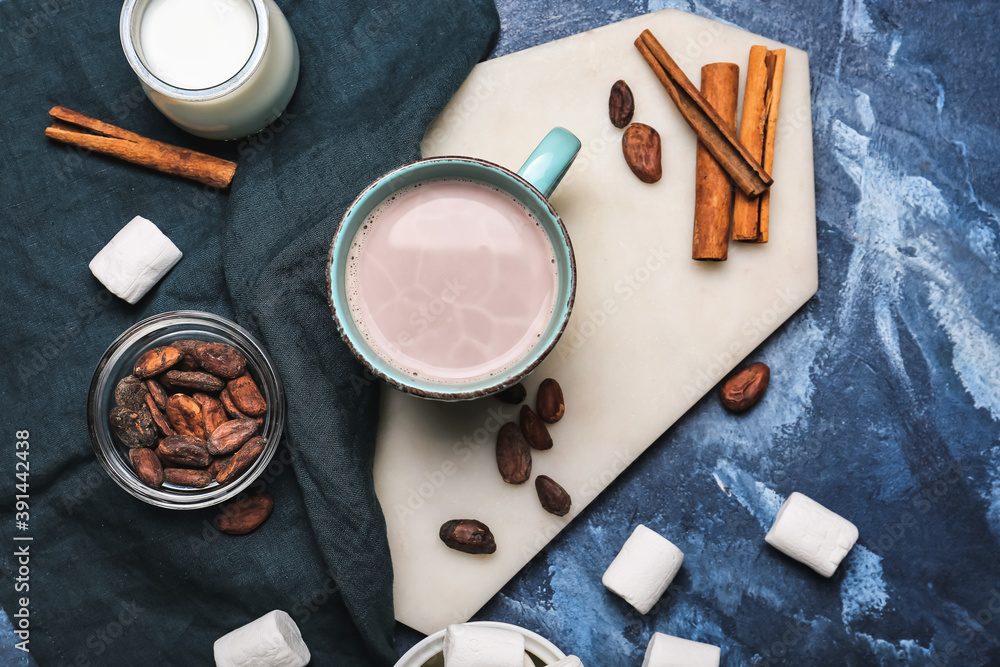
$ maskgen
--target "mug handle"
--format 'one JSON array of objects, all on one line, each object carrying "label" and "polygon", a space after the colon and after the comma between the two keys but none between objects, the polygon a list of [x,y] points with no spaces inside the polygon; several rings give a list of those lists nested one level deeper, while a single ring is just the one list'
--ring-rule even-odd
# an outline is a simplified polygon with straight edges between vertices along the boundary
[{"label": "mug handle", "polygon": [[581,142],[574,134],[562,127],[555,127],[545,136],[518,171],[518,175],[525,179],[547,198],[551,195],[573,162],[581,147]]}]

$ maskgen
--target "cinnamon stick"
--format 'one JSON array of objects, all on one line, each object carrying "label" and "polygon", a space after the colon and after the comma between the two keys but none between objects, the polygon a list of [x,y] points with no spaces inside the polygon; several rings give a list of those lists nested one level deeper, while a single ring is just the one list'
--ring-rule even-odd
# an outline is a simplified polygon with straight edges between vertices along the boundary
[{"label": "cinnamon stick", "polygon": [[[777,123],[785,59],[785,49],[779,49],[769,52],[769,58],[773,55],[773,65],[768,63],[769,72],[771,72],[771,78],[770,99],[765,103],[768,110],[763,165],[769,174],[773,168],[775,139],[777,132]],[[760,196],[759,241],[763,243],[768,242],[770,189]]]},{"label": "cinnamon stick", "polygon": [[644,30],[635,42],[635,46],[651,68],[685,119],[712,155],[726,171],[740,190],[751,196],[759,196],[773,183],[771,177],[758,161],[747,151],[734,132],[704,98],[649,30]]},{"label": "cinnamon stick", "polygon": [[[696,156],[695,201],[692,258],[696,260],[723,261],[727,259],[731,215],[733,203],[733,186],[729,176],[707,149],[704,142],[698,140]],[[735,128],[739,85],[739,66],[733,63],[710,63],[701,68],[701,92],[707,102],[711,105],[730,128]]]},{"label": "cinnamon stick", "polygon": [[[785,49],[769,50],[764,46],[754,45],[750,50],[740,130],[740,140],[769,172],[773,166],[774,143],[785,55]],[[734,240],[764,243],[768,241],[769,219],[769,192],[753,197],[738,193],[734,204],[733,235]]]},{"label": "cinnamon stick", "polygon": [[224,189],[231,184],[237,165],[233,162],[153,140],[57,105],[48,112],[54,119],[52,125],[45,130],[46,136],[57,141],[81,147],[163,172]]}]

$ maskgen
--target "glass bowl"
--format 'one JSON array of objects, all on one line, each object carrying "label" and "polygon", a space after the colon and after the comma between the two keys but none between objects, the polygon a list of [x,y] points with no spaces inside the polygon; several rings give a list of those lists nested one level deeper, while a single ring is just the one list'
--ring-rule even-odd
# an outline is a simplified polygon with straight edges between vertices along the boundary
[{"label": "glass bowl", "polygon": [[[251,485],[267,466],[276,450],[282,434],[285,415],[285,398],[281,381],[273,362],[261,345],[251,334],[234,322],[210,313],[197,311],[172,311],[150,317],[130,327],[111,344],[97,365],[88,394],[88,426],[95,454],[109,476],[129,494],[152,505],[172,509],[197,509],[216,505],[234,497]],[[257,384],[268,406],[260,433],[267,441],[263,451],[248,470],[228,484],[222,485],[215,481],[203,489],[166,484],[159,488],[148,487],[138,479],[129,461],[127,448],[112,435],[108,421],[109,412],[114,405],[114,390],[120,379],[130,374],[137,359],[145,351],[181,339],[194,339],[227,343],[239,349],[247,359],[246,370]]]}]

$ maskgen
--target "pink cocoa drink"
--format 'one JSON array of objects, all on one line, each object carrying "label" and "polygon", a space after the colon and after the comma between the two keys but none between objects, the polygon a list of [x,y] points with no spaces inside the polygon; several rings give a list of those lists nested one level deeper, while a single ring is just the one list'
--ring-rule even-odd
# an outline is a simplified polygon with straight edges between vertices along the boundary
[{"label": "pink cocoa drink", "polygon": [[398,369],[427,381],[451,384],[473,382],[501,373],[524,357],[536,343],[551,319],[558,287],[558,277],[553,248],[538,220],[512,196],[487,184],[466,180],[441,179],[422,182],[403,189],[381,204],[370,214],[352,241],[347,268],[346,285],[351,314],[363,336],[379,356]]}]

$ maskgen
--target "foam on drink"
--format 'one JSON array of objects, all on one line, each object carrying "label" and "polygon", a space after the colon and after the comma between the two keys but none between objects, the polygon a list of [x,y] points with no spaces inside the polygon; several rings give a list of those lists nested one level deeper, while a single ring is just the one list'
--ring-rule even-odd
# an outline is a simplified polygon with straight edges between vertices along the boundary
[{"label": "foam on drink", "polygon": [[435,179],[408,186],[382,203],[368,216],[351,244],[345,279],[351,315],[367,342],[379,356],[401,371],[421,379],[448,384],[474,382],[501,373],[523,359],[536,344],[551,319],[558,290],[558,274],[553,247],[539,221],[515,198],[493,186],[471,180]]}]

